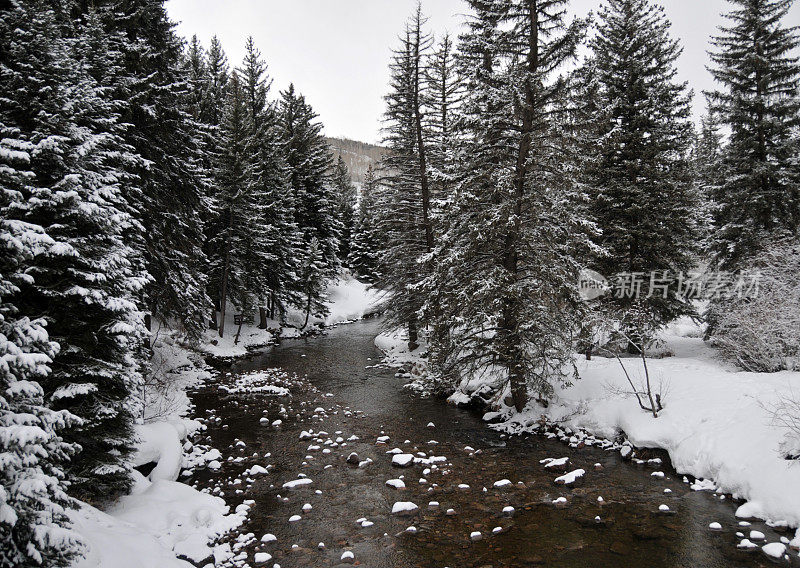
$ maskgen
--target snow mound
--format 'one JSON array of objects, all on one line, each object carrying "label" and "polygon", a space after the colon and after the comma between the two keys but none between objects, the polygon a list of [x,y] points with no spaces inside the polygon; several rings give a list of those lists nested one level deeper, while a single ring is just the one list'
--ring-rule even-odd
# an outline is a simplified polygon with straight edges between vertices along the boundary
[{"label": "snow mound", "polygon": [[[156,480],[150,484],[142,478],[131,495],[124,496],[107,512],[115,519],[135,526],[137,530],[158,539],[166,549],[198,563],[213,554],[213,543],[217,538],[240,525],[246,519],[242,513],[229,514],[229,508],[221,498],[202,493],[184,484],[166,480]],[[147,566],[141,563],[136,566]]]},{"label": "snow mound", "polygon": [[157,464],[148,477],[151,481],[158,480],[175,481],[179,475],[183,458],[183,451],[181,440],[186,434],[185,428],[182,428],[171,421],[163,421],[147,424],[139,424],[134,426],[136,439],[135,451],[131,459],[132,465],[136,467],[153,462]]}]

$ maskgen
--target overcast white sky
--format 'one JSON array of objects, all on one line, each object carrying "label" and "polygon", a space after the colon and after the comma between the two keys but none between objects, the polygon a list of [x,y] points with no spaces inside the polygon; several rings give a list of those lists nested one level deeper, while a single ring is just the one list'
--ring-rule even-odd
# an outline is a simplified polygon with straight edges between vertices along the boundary
[{"label": "overcast white sky", "polygon": [[[328,136],[340,136],[367,142],[380,142],[380,120],[384,109],[383,96],[387,91],[389,59],[405,22],[416,4],[414,0],[167,0],[167,9],[171,18],[178,23],[178,32],[189,39],[195,33],[207,48],[211,36],[216,34],[223,44],[231,64],[238,65],[243,55],[245,38],[251,34],[269,66],[268,72],[274,80],[272,97],[293,82],[319,114]],[[713,88],[713,81],[706,70],[708,39],[723,20],[720,15],[728,6],[726,0],[661,0],[673,25],[673,35],[681,40],[684,52],[679,62],[679,73],[695,91],[695,117],[699,117],[704,109],[703,90]],[[423,10],[429,17],[429,28],[438,35],[446,30],[457,36],[460,23],[468,9],[463,0],[422,0]],[[598,0],[572,0],[571,9],[576,15],[584,15],[598,6]],[[785,25],[800,25],[800,1],[795,3],[786,19]]]}]

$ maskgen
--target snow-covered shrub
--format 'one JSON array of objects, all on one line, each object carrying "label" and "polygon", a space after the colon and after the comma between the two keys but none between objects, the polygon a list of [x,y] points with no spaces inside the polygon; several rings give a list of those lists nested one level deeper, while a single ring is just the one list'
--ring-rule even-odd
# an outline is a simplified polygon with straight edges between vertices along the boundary
[{"label": "snow-covered shrub", "polygon": [[786,438],[781,446],[781,450],[787,459],[795,459],[800,460],[800,396],[792,392],[792,395],[780,401],[773,410],[773,422],[778,426],[786,430]]},{"label": "snow-covered shrub", "polygon": [[718,347],[724,356],[745,370],[763,372],[800,369],[800,243],[793,239],[779,242],[768,248],[750,267],[758,279],[758,294],[753,297],[731,298],[713,304],[710,314],[713,323],[711,339],[713,344]]}]

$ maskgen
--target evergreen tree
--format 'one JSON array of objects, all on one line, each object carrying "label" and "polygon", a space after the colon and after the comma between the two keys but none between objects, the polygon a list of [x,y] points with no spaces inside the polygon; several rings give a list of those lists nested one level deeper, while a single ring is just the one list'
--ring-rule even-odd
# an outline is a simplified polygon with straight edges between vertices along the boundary
[{"label": "evergreen tree", "polygon": [[[0,148],[0,242],[0,342],[0,432],[0,455],[2,459],[0,470],[0,567],[69,566],[80,551],[80,540],[70,529],[65,509],[76,505],[65,493],[63,465],[77,448],[62,441],[59,432],[76,424],[78,419],[65,410],[53,411],[45,406],[44,393],[38,381],[49,373],[48,365],[58,350],[58,344],[49,340],[42,320],[34,320],[22,315],[12,302],[21,291],[19,284],[29,281],[24,269],[36,258],[56,249],[56,243],[38,226],[9,219],[8,208],[20,201],[32,145],[16,137],[18,132],[0,123],[0,133],[4,138]],[[20,22],[11,10],[1,10],[3,25]]]},{"label": "evergreen tree", "polygon": [[797,131],[800,126],[800,98],[798,92],[800,65],[794,52],[800,43],[797,26],[784,26],[782,22],[792,4],[792,0],[729,0],[733,7],[726,17],[729,22],[712,41],[712,74],[722,89],[708,94],[712,112],[731,132],[723,154],[724,181],[714,193],[715,209],[715,230],[712,246],[715,264],[728,269],[741,268],[746,261],[759,253],[762,243],[785,234],[796,234],[800,220],[800,163],[797,158],[800,148]]},{"label": "evergreen tree", "polygon": [[7,51],[15,71],[3,75],[4,93],[12,94],[14,102],[4,106],[4,124],[14,125],[30,146],[29,172],[20,199],[7,209],[8,218],[42,227],[55,244],[49,256],[36,258],[26,270],[28,280],[18,283],[20,291],[14,302],[21,315],[47,319],[50,338],[60,345],[48,375],[40,380],[51,409],[68,411],[81,419],[62,431],[65,441],[79,444],[80,451],[66,468],[75,495],[98,500],[112,498],[130,487],[128,458],[132,443],[132,393],[137,391],[141,377],[137,357],[144,334],[143,318],[135,303],[147,279],[140,269],[137,253],[126,241],[142,231],[130,215],[122,190],[133,178],[131,171],[139,161],[122,139],[123,131],[114,101],[105,98],[107,90],[97,84],[90,72],[101,58],[88,48],[86,30],[71,21],[65,5],[35,5],[29,7],[27,25],[15,27],[16,41],[11,41]]},{"label": "evergreen tree", "polygon": [[206,82],[206,88],[203,101],[203,111],[200,117],[203,123],[213,126],[219,125],[222,117],[226,94],[226,89],[230,73],[227,57],[217,36],[213,36],[210,43],[206,58],[207,77]]},{"label": "evergreen tree", "polygon": [[425,70],[425,81],[422,99],[427,110],[426,118],[428,147],[428,169],[433,187],[432,194],[435,198],[446,199],[453,184],[456,173],[455,155],[457,143],[456,128],[454,121],[463,92],[453,43],[449,35],[444,36],[429,55]]},{"label": "evergreen tree", "polygon": [[669,24],[661,7],[648,0],[607,0],[599,13],[598,33],[592,43],[599,112],[597,153],[591,166],[592,212],[600,232],[594,240],[607,253],[596,258],[593,264],[599,272],[611,278],[618,274],[639,274],[644,281],[641,295],[617,294],[609,300],[621,314],[635,305],[642,316],[640,329],[626,329],[626,334],[638,345],[649,340],[660,326],[680,315],[691,312],[691,306],[677,295],[677,287],[671,286],[665,294],[662,289],[650,288],[652,274],[667,282],[693,266],[693,252],[696,248],[698,201],[692,181],[692,172],[689,154],[693,131],[690,121],[690,96],[685,83],[677,83],[675,63],[681,52],[678,42],[669,37]]},{"label": "evergreen tree", "polygon": [[[341,225],[336,218],[336,202],[329,174],[332,162],[330,148],[321,133],[322,125],[316,120],[317,116],[302,95],[295,93],[294,86],[290,85],[288,89],[282,92],[278,107],[278,112],[284,156],[287,165],[294,209],[294,221],[301,236],[303,254],[307,256],[312,240],[316,239],[326,279],[334,278],[339,267],[338,251]],[[299,282],[294,291],[293,301],[302,309],[305,305],[305,291]]]},{"label": "evergreen tree", "polygon": [[250,293],[247,276],[249,267],[245,263],[253,227],[255,223],[250,208],[248,185],[248,149],[249,139],[245,93],[238,74],[234,73],[230,78],[227,90],[227,99],[220,129],[219,150],[215,173],[216,199],[219,204],[220,216],[220,230],[210,241],[211,247],[218,253],[210,257],[213,276],[211,280],[219,283],[219,305],[220,309],[219,336],[224,337],[225,317],[229,300],[239,312],[247,308]]},{"label": "evergreen tree", "polygon": [[249,214],[244,263],[248,268],[248,288],[259,308],[261,328],[267,326],[267,306],[271,317],[290,299],[290,284],[295,278],[297,250],[299,246],[297,229],[292,216],[293,206],[289,184],[289,172],[283,155],[280,125],[274,106],[267,102],[270,83],[266,74],[266,67],[252,39],[248,37],[244,64],[241,71],[247,114],[247,194]]},{"label": "evergreen tree", "polygon": [[187,89],[188,93],[185,101],[186,109],[190,116],[196,121],[200,121],[208,89],[208,72],[205,52],[201,44],[196,35],[193,35],[184,54],[183,67],[183,73],[186,78]]},{"label": "evergreen tree", "polygon": [[333,174],[333,183],[336,200],[336,214],[341,226],[341,230],[339,242],[339,258],[348,265],[351,252],[355,220],[356,190],[345,162],[340,155],[336,163]]},{"label": "evergreen tree", "polygon": [[394,52],[391,68],[390,92],[386,97],[386,143],[390,152],[383,162],[386,174],[378,199],[381,212],[380,230],[385,236],[387,246],[381,255],[379,287],[387,292],[388,321],[393,325],[407,327],[409,347],[413,350],[418,347],[419,313],[424,300],[415,288],[427,274],[427,267],[418,261],[433,250],[434,232],[431,215],[431,193],[427,157],[428,132],[424,129],[425,123],[423,101],[425,66],[432,39],[423,29],[425,22],[419,6],[408,23],[400,48]]},{"label": "evergreen tree", "polygon": [[301,296],[303,304],[304,322],[301,329],[306,329],[310,316],[321,317],[326,316],[327,308],[324,303],[324,297],[328,270],[317,238],[313,237],[303,253],[298,276],[298,290]]},{"label": "evergreen tree", "polygon": [[489,373],[508,381],[513,405],[522,411],[531,389],[543,397],[553,393],[553,384],[571,377],[564,372],[572,360],[573,338],[581,319],[581,305],[574,291],[579,266],[573,257],[584,219],[576,215],[574,206],[580,197],[574,179],[571,135],[563,126],[569,109],[564,103],[568,84],[557,71],[572,59],[587,26],[582,20],[566,23],[562,0],[473,0],[468,32],[463,35],[460,59],[466,85],[459,121],[467,135],[459,155],[463,177],[452,199],[448,225],[434,253],[434,274],[425,282],[425,290],[439,305],[425,308],[451,330],[447,345],[433,343],[434,357],[458,376]]},{"label": "evergreen tree", "polygon": [[138,172],[141,181],[134,195],[126,195],[137,206],[136,217],[143,227],[147,240],[140,245],[147,269],[152,279],[145,292],[147,308],[153,315],[170,324],[177,324],[191,337],[198,337],[206,327],[206,315],[210,302],[206,294],[205,259],[202,249],[203,229],[200,212],[204,207],[205,178],[199,166],[202,157],[194,127],[185,110],[186,85],[182,68],[182,46],[168,18],[162,0],[101,0],[93,4],[101,11],[108,36],[120,40],[117,48],[122,55],[124,77],[115,86],[114,97],[124,105],[122,122],[132,125],[123,134],[125,140],[143,160]]},{"label": "evergreen tree", "polygon": [[371,164],[365,174],[360,197],[350,253],[349,262],[355,274],[367,282],[374,283],[379,276],[378,270],[379,256],[382,249],[382,240],[377,226],[376,195],[377,184]]},{"label": "evergreen tree", "polygon": [[[36,82],[58,43],[51,12],[41,3],[15,4],[0,6],[0,53],[4,54],[3,70],[0,76],[0,252],[0,387],[0,567],[69,566],[80,551],[80,542],[69,526],[66,509],[76,504],[65,494],[64,465],[77,448],[63,441],[59,433],[77,424],[79,419],[65,410],[55,411],[48,408],[44,392],[39,382],[50,372],[49,366],[60,345],[48,339],[44,320],[21,312],[16,303],[24,287],[31,285],[31,278],[27,271],[41,257],[55,258],[66,253],[66,249],[49,236],[42,226],[18,219],[29,193],[32,156],[40,149],[20,127],[27,114],[25,106],[36,92]],[[35,52],[20,49],[22,45],[38,48]]]},{"label": "evergreen tree", "polygon": [[694,175],[700,199],[701,215],[701,239],[706,243],[704,248],[708,248],[709,240],[713,233],[712,228],[715,205],[714,200],[724,180],[722,153],[723,147],[719,123],[712,111],[702,117],[700,131],[695,141],[693,152],[693,159]]}]

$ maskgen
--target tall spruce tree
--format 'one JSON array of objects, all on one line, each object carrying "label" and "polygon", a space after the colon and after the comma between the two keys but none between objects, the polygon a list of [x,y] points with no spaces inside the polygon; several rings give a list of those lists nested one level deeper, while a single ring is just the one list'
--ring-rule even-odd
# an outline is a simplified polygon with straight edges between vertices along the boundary
[{"label": "tall spruce tree", "polygon": [[141,232],[122,193],[139,161],[122,139],[124,132],[116,104],[90,74],[101,60],[88,46],[86,28],[71,20],[67,4],[34,3],[29,9],[27,26],[15,28],[14,34],[25,35],[10,43],[7,53],[16,70],[3,76],[12,98],[4,108],[4,124],[14,124],[29,145],[29,171],[20,200],[6,210],[10,218],[41,227],[55,243],[49,255],[35,258],[26,271],[29,280],[22,282],[14,304],[22,315],[47,320],[50,337],[60,348],[51,365],[51,372],[40,380],[49,404],[54,410],[66,410],[82,419],[62,431],[66,442],[79,444],[80,451],[66,467],[74,495],[99,501],[109,499],[127,490],[130,484],[128,457],[132,444],[132,393],[138,389],[141,369],[136,358],[145,333],[142,316],[135,303],[147,279],[128,240]]},{"label": "tall spruce tree", "polygon": [[212,247],[217,253],[210,257],[214,282],[219,282],[219,305],[220,311],[219,336],[224,337],[227,306],[229,301],[233,303],[234,308],[241,311],[248,307],[250,291],[248,286],[246,258],[254,221],[250,205],[248,186],[249,135],[247,121],[246,95],[237,72],[233,73],[229,80],[226,103],[220,128],[219,149],[215,171],[216,199],[219,205],[220,216],[219,231],[210,241]]},{"label": "tall spruce tree", "polygon": [[[441,200],[446,199],[453,185],[456,174],[456,166],[455,161],[457,138],[455,119],[463,92],[457,61],[455,55],[455,47],[449,35],[445,34],[428,56],[425,68],[425,83],[421,95],[426,111],[426,121],[428,145],[428,169],[432,187],[431,193],[433,198]],[[432,216],[436,216],[435,203],[431,204]]]},{"label": "tall spruce tree", "polygon": [[227,85],[230,74],[227,57],[217,36],[212,36],[206,59],[207,75],[206,88],[201,119],[205,124],[216,126],[220,124],[222,117]]},{"label": "tall spruce tree", "polygon": [[675,280],[679,272],[689,270],[694,264],[693,252],[697,247],[697,213],[699,202],[692,180],[692,171],[689,153],[693,134],[690,116],[690,94],[685,83],[677,81],[675,63],[681,52],[678,42],[669,37],[669,24],[661,7],[648,0],[607,0],[599,12],[598,32],[592,43],[599,113],[597,154],[591,167],[592,213],[600,231],[594,240],[607,252],[592,262],[598,271],[610,278],[618,274],[637,274],[643,282],[639,296],[624,290],[607,299],[614,311],[624,313],[634,307],[641,316],[635,330],[630,327],[624,331],[636,345],[648,342],[658,328],[678,316],[691,311],[691,306],[677,294],[677,287],[651,288],[651,278],[655,273],[658,282]]},{"label": "tall spruce tree", "polygon": [[339,241],[339,258],[348,266],[351,252],[355,221],[356,190],[347,167],[340,154],[335,165],[332,180],[335,192],[337,216],[341,224],[341,231]]},{"label": "tall spruce tree", "polygon": [[[54,411],[48,408],[46,396],[40,383],[50,371],[49,366],[60,346],[48,338],[45,320],[24,312],[16,305],[23,288],[32,285],[29,268],[44,257],[56,258],[67,253],[67,249],[47,234],[42,226],[19,219],[30,193],[32,158],[41,148],[31,137],[30,98],[36,98],[44,66],[52,60],[54,51],[62,46],[54,21],[55,14],[42,2],[6,4],[0,7],[0,51],[3,55],[3,69],[0,73],[0,227],[0,393],[0,548],[0,567],[69,566],[80,551],[79,539],[70,529],[65,509],[76,504],[66,493],[64,465],[78,448],[62,439],[60,432],[76,425],[80,420],[66,410]],[[21,46],[36,48],[33,52]]]},{"label": "tall spruce tree", "polygon": [[[297,260],[298,265],[313,265],[324,267],[324,279],[334,278],[339,267],[338,251],[341,225],[336,216],[336,201],[330,177],[332,158],[328,144],[321,133],[322,125],[316,120],[317,116],[302,95],[295,92],[294,86],[290,85],[288,89],[282,92],[278,107],[278,114],[285,160],[287,165],[294,209],[294,221],[301,237],[302,249]],[[306,306],[307,288],[298,281],[293,289],[293,303],[302,309]],[[319,255],[322,260],[313,259],[310,245],[315,238],[317,242],[315,255]]]},{"label": "tall spruce tree", "polygon": [[427,273],[426,266],[418,261],[433,250],[434,234],[431,211],[431,187],[427,162],[428,138],[423,102],[427,58],[432,42],[431,36],[424,30],[425,21],[419,5],[407,24],[400,48],[394,52],[391,67],[390,93],[385,97],[387,108],[385,112],[386,134],[385,139],[389,152],[382,164],[386,172],[378,196],[379,207],[381,211],[380,230],[385,236],[387,245],[381,256],[378,286],[387,292],[388,321],[393,325],[407,327],[410,350],[418,347],[419,315],[424,299],[414,288],[422,281]]},{"label": "tall spruce tree", "polygon": [[[553,393],[553,385],[572,376],[564,371],[572,360],[573,338],[580,320],[581,306],[574,289],[579,266],[572,255],[584,220],[574,213],[579,196],[573,177],[570,132],[562,126],[570,109],[564,104],[567,83],[558,73],[572,59],[586,27],[585,21],[565,22],[564,0],[472,0],[468,32],[463,35],[460,62],[467,83],[459,121],[467,134],[459,155],[464,173],[452,199],[448,227],[434,253],[436,271],[426,283],[426,289],[439,305],[429,311],[451,328],[448,345],[434,344],[434,356],[459,375],[490,372],[510,386],[511,403],[520,411],[527,403],[530,389],[543,397]],[[448,347],[451,351],[441,356],[437,351]]]},{"label": "tall spruce tree", "polygon": [[793,3],[789,0],[729,0],[733,7],[726,17],[730,25],[720,27],[720,35],[712,39],[712,73],[721,88],[708,94],[712,112],[731,133],[723,153],[724,181],[714,193],[715,209],[715,231],[712,248],[715,263],[722,268],[739,269],[760,252],[761,245],[776,236],[796,235],[800,221],[800,163],[797,158],[800,148],[798,133],[800,126],[800,98],[798,94],[800,67],[795,51],[800,43],[797,26],[786,26],[783,21]]},{"label": "tall spruce tree", "polygon": [[350,266],[358,277],[367,282],[372,283],[379,278],[378,267],[380,253],[383,247],[383,241],[379,232],[377,222],[376,199],[377,183],[373,169],[370,164],[365,175],[361,190],[349,259]]},{"label": "tall spruce tree", "polygon": [[281,131],[274,105],[267,102],[271,82],[268,78],[266,66],[252,39],[248,37],[244,63],[241,70],[247,115],[247,197],[250,220],[248,224],[250,233],[247,237],[245,264],[248,268],[248,287],[259,309],[261,327],[267,327],[267,315],[274,317],[290,298],[290,284],[296,277],[296,260],[299,244],[299,238],[292,214],[293,205],[289,183],[289,171],[283,155]]},{"label": "tall spruce tree", "polygon": [[[42,319],[33,319],[21,313],[14,304],[14,297],[21,293],[20,284],[30,282],[25,270],[37,257],[48,256],[58,244],[45,233],[42,227],[11,219],[7,208],[20,201],[32,145],[16,136],[18,131],[5,125],[0,118],[0,132],[4,139],[0,146],[0,290],[0,387],[0,454],[2,461],[0,472],[0,567],[69,566],[80,551],[80,539],[71,531],[66,509],[77,504],[66,495],[63,466],[77,448],[63,441],[59,433],[80,421],[66,410],[54,411],[47,407],[43,390],[39,382],[50,372],[48,365],[58,351],[58,343],[50,342]],[[11,10],[0,10],[4,24],[21,23]]]},{"label": "tall spruce tree", "polygon": [[153,279],[145,291],[147,309],[157,318],[180,327],[191,337],[197,338],[206,327],[206,315],[210,304],[206,291],[203,248],[203,226],[199,213],[204,207],[205,179],[199,165],[202,157],[193,123],[185,110],[186,83],[182,68],[182,42],[175,33],[161,0],[99,0],[93,4],[102,14],[107,33],[119,43],[117,47],[122,56],[124,76],[114,86],[116,100],[124,105],[123,122],[131,125],[123,134],[125,140],[144,161],[137,172],[141,181],[130,201],[136,204],[136,216],[147,236],[141,247],[147,270]]}]

